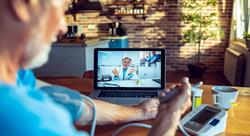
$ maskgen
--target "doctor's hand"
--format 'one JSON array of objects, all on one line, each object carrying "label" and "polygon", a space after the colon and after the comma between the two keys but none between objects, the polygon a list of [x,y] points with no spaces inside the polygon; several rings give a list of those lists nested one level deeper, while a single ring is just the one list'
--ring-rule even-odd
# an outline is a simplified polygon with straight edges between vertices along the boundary
[{"label": "doctor's hand", "polygon": [[145,101],[144,101],[141,103],[135,106],[136,107],[142,111],[143,120],[151,119],[155,118],[158,112],[158,108],[159,104],[160,104],[159,99],[149,99]]},{"label": "doctor's hand", "polygon": [[119,75],[118,71],[116,70],[118,69],[115,69],[112,71],[115,76],[118,77]]},{"label": "doctor's hand", "polygon": [[136,70],[133,68],[129,70],[128,73],[129,74],[131,74]]}]

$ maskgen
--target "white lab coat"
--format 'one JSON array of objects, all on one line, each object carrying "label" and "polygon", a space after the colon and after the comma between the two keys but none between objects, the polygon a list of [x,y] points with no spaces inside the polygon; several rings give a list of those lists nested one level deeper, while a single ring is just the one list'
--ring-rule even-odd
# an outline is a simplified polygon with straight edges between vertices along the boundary
[{"label": "white lab coat", "polygon": [[[139,79],[138,75],[137,75],[135,70],[133,73],[131,74],[133,74],[132,78],[129,79],[128,74],[128,72],[134,67],[128,67],[127,71],[126,71],[124,80],[134,80]],[[116,68],[119,74],[119,80],[123,80],[123,66],[118,66],[120,67]]]}]

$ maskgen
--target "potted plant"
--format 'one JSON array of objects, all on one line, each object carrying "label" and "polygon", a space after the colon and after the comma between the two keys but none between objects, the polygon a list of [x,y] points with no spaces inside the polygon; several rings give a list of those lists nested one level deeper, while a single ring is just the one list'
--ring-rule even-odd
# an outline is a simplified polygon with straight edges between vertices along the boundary
[{"label": "potted plant", "polygon": [[244,32],[243,35],[244,40],[245,38],[246,45],[250,50],[250,34],[248,32]]},{"label": "potted plant", "polygon": [[204,41],[208,39],[214,39],[219,35],[223,34],[223,33],[213,28],[218,28],[218,22],[213,18],[217,16],[216,11],[212,11],[208,12],[205,10],[210,7],[212,8],[216,7],[217,3],[217,0],[182,0],[181,4],[183,8],[183,11],[181,19],[187,26],[186,30],[182,31],[183,36],[182,38],[182,42],[187,43],[188,43],[188,45],[194,46],[196,50],[196,53],[194,57],[194,63],[188,65],[189,72],[191,77],[199,78],[203,78],[202,77],[207,68],[206,64],[201,63],[202,47],[202,41]]}]

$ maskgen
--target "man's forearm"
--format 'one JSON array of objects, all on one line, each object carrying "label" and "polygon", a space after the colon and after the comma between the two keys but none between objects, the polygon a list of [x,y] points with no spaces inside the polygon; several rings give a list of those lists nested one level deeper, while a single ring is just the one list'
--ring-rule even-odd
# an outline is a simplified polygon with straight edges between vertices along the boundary
[{"label": "man's forearm", "polygon": [[[160,112],[160,114],[164,114],[165,116],[165,118],[156,118],[155,122],[149,133],[149,136],[174,136],[176,132],[179,121],[181,117],[181,111],[169,108],[169,111],[166,113]],[[162,115],[157,115],[160,116],[162,117]]]},{"label": "man's forearm", "polygon": [[131,106],[130,107],[113,104],[98,100],[95,100],[97,111],[97,124],[101,125],[108,124],[116,124],[128,122],[138,120],[143,120],[144,118],[144,112],[140,108]]},{"label": "man's forearm", "polygon": [[[131,107],[113,104],[106,102],[98,100],[94,100],[96,105],[97,124],[101,125],[110,124],[117,124],[122,123],[139,120],[143,120],[144,118],[144,114],[143,110],[137,107],[129,106]],[[84,109],[80,120],[76,122],[79,125],[84,125],[90,123],[90,122],[93,118],[93,111],[91,105],[86,101],[84,101]]]}]

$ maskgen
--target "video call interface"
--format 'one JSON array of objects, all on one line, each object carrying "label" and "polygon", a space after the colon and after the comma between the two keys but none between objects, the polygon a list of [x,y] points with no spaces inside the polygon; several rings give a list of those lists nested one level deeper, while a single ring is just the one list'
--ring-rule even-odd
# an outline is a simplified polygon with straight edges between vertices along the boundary
[{"label": "video call interface", "polygon": [[100,87],[135,87],[160,88],[161,86],[161,56],[162,56],[160,51],[98,51],[98,65],[97,63],[98,68],[97,72],[98,72],[97,86]]}]

